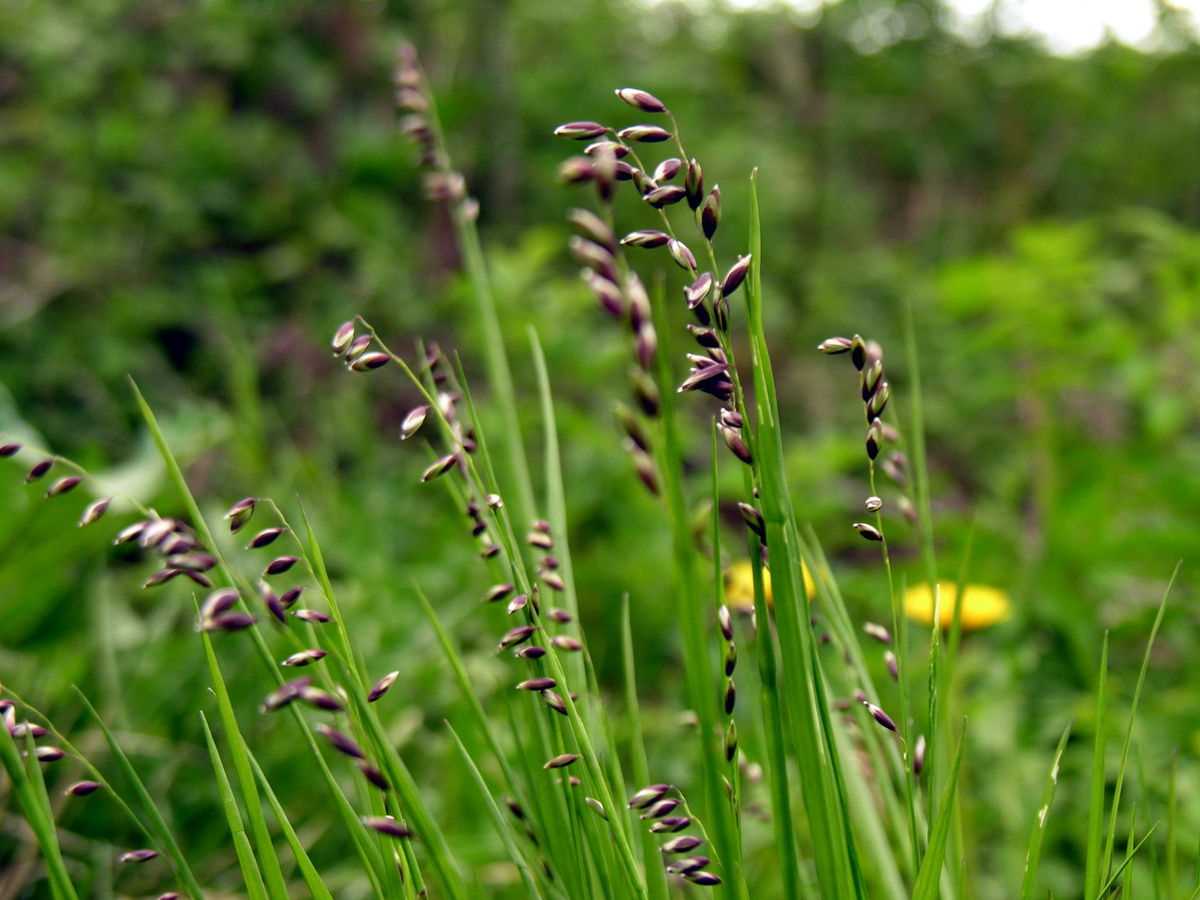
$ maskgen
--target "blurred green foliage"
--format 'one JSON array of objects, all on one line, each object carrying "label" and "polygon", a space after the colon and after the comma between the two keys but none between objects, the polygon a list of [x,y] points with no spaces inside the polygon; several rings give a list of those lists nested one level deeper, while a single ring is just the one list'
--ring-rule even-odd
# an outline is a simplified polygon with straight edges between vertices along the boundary
[{"label": "blurred green foliage", "polygon": [[[854,380],[811,349],[825,336],[860,331],[883,342],[902,415],[907,414],[903,311],[911,303],[920,340],[941,566],[1010,591],[1013,621],[966,640],[963,694],[973,738],[964,769],[971,897],[1009,897],[1020,875],[1027,824],[1055,739],[1068,719],[1077,723],[1064,763],[1069,778],[1085,770],[1090,748],[1088,697],[1101,630],[1112,629],[1115,682],[1127,691],[1158,592],[1176,560],[1190,556],[1200,485],[1196,398],[1200,395],[1200,186],[1194,167],[1200,116],[1200,49],[1182,31],[1156,56],[1110,43],[1078,58],[1051,57],[1031,41],[996,35],[971,43],[954,35],[936,3],[846,0],[817,15],[662,3],[519,0],[375,4],[11,0],[0,13],[0,434],[24,434],[97,470],[165,513],[177,511],[134,412],[124,375],[134,375],[163,416],[196,490],[214,515],[242,494],[271,495],[313,514],[371,670],[403,672],[389,717],[395,736],[490,896],[507,874],[477,798],[439,724],[460,704],[408,590],[413,577],[443,606],[483,692],[503,690],[504,666],[487,652],[495,626],[475,611],[482,585],[461,525],[438,490],[413,484],[425,457],[398,442],[398,422],[415,397],[395,377],[349,378],[328,358],[324,342],[338,322],[362,311],[400,348],[423,336],[460,349],[469,375],[482,379],[472,308],[444,212],[423,203],[414,155],[395,131],[388,66],[401,34],[417,42],[433,75],[454,157],[478,198],[507,339],[527,411],[526,443],[536,458],[541,444],[525,328],[534,323],[545,344],[558,407],[577,578],[592,650],[607,682],[616,674],[618,597],[633,594],[653,769],[675,780],[680,688],[662,514],[632,478],[610,410],[624,388],[628,344],[602,321],[568,265],[562,213],[572,200],[553,175],[567,149],[548,136],[563,119],[627,117],[610,90],[631,83],[667,98],[723,198],[722,253],[742,252],[748,170],[762,169],[768,307],[795,491],[857,609],[882,616],[885,590],[878,567],[847,527],[866,492]],[[82,498],[44,503],[14,467],[0,483],[0,677],[68,729],[82,723],[68,685],[81,684],[117,727],[170,807],[202,880],[216,884],[234,872],[198,736],[206,682],[184,586],[140,592],[145,562],[75,524]],[[1133,795],[1161,809],[1168,761],[1178,758],[1182,798],[1200,796],[1199,737],[1189,704],[1200,684],[1193,589],[1186,564],[1150,674]],[[361,896],[340,835],[321,840],[330,817],[292,761],[285,725],[253,715],[247,699],[243,729],[338,896]],[[108,848],[136,840],[115,810],[99,802],[63,811],[64,845],[90,896],[155,891],[153,870],[113,873]],[[1084,791],[1060,789],[1042,866],[1054,894],[1068,897],[1079,879]],[[20,889],[30,846],[8,818],[0,835],[0,896]],[[246,649],[224,645],[235,695],[256,699],[266,688]],[[862,22],[883,14],[903,23],[882,46],[862,50]],[[705,408],[694,403],[697,474],[706,472]],[[1182,803],[1183,847],[1194,847],[1200,812]],[[899,542],[902,573],[919,579],[915,557]],[[632,204],[621,209],[628,228],[651,224]]]}]

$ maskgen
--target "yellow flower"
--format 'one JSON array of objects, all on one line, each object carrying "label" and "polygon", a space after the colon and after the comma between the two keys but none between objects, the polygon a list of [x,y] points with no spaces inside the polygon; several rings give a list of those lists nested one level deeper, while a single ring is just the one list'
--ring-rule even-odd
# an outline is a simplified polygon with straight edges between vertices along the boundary
[{"label": "yellow flower", "polygon": [[[745,612],[753,612],[754,605],[753,566],[749,560],[739,560],[727,567],[724,573],[725,597],[727,605],[734,610]],[[802,576],[806,595],[810,601],[814,599],[816,591],[814,580],[807,566],[802,563]],[[773,605],[770,571],[763,568],[763,581],[764,597],[769,607]]]},{"label": "yellow flower", "polygon": [[[1006,593],[995,587],[969,584],[965,586],[961,618],[962,630],[967,631],[985,628],[1008,618],[1011,604]],[[934,594],[926,582],[907,589],[904,596],[904,609],[908,618],[929,625],[933,619]],[[944,629],[952,626],[956,602],[957,584],[949,581],[940,581],[938,585],[940,594],[939,623]]]}]

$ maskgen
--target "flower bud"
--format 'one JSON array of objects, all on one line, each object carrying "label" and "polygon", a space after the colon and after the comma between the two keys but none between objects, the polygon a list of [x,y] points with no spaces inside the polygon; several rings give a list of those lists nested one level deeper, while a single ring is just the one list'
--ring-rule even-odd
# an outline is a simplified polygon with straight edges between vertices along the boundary
[{"label": "flower bud", "polygon": [[558,126],[554,131],[554,136],[577,140],[589,140],[600,137],[606,133],[607,129],[603,124],[592,121],[574,121]]},{"label": "flower bud", "polygon": [[720,217],[720,190],[719,185],[715,185],[704,200],[700,212],[701,227],[706,239],[711,241],[716,232]]},{"label": "flower bud", "polygon": [[667,111],[665,104],[653,95],[645,91],[634,88],[621,88],[614,91],[618,98],[627,104],[648,113],[663,113]]},{"label": "flower bud", "polygon": [[619,130],[618,137],[623,141],[630,141],[644,143],[657,143],[670,140],[672,136],[670,132],[658,126],[650,125],[635,125]]}]

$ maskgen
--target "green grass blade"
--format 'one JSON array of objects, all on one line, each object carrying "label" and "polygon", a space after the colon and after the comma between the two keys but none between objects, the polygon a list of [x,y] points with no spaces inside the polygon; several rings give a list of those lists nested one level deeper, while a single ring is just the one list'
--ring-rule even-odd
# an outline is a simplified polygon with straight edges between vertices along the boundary
[{"label": "green grass blade", "polygon": [[1088,821],[1084,897],[1094,897],[1100,888],[1101,875],[1104,805],[1106,779],[1105,769],[1108,653],[1109,635],[1106,630],[1103,639],[1095,708],[1093,755],[1089,794]]},{"label": "green grass blade", "polygon": [[258,862],[262,872],[268,895],[273,900],[287,900],[287,890],[280,863],[267,826],[245,742],[241,733],[209,633],[202,630],[200,634],[227,746],[233,761],[235,774],[249,823]]},{"label": "green grass blade", "polygon": [[207,744],[218,791],[226,818],[249,900],[267,900],[266,888],[245,830],[234,794],[205,715],[201,711],[201,716]]},{"label": "green grass blade", "polygon": [[1061,759],[1070,734],[1070,725],[1061,736],[1043,792],[1040,805],[1033,824],[1028,844],[1022,887],[1022,900],[1032,900],[1037,884],[1037,877],[1046,823],[1057,785]]},{"label": "green grass blade", "polygon": [[[314,737],[297,705],[291,703],[286,710],[298,727],[347,828],[377,893],[382,894],[382,885],[392,880],[394,870],[380,857],[377,846],[369,842],[356,814],[321,754]],[[211,530],[200,509],[167,442],[155,415],[134,381],[130,377],[129,382],[138,407],[169,476],[186,508],[194,526],[207,549],[217,558],[219,569],[229,584],[238,586],[243,595],[242,604],[250,591],[245,583],[239,580],[224,558]],[[257,654],[277,686],[284,682],[279,668],[258,627],[254,626],[248,630]],[[321,587],[326,588],[328,579],[326,575]],[[306,557],[307,564],[312,565],[311,559]],[[350,691],[354,696],[360,692]]]},{"label": "green grass blade", "polygon": [[1100,867],[1100,875],[1105,875],[1110,869],[1116,832],[1116,828],[1122,791],[1136,719],[1138,707],[1154,644],[1164,617],[1167,601],[1180,568],[1181,564],[1177,564],[1163,593],[1144,653],[1135,688],[1119,765],[1110,815],[1108,832]]},{"label": "green grass blade", "polygon": [[[1156,822],[1128,853],[1123,861],[1106,881],[1096,896],[1094,900],[1104,900],[1116,885],[1122,874],[1130,864],[1137,853],[1154,833],[1158,826]],[[1200,894],[1200,887],[1195,896]]]},{"label": "green grass blade", "polygon": [[912,900],[937,900],[942,869],[945,862],[945,854],[953,819],[953,802],[957,787],[958,777],[965,741],[965,728],[958,744],[939,805],[937,819],[931,823],[930,840],[914,885]]},{"label": "green grass blade", "polygon": [[815,649],[801,576],[802,562],[799,536],[787,484],[778,403],[763,319],[762,270],[762,246],[756,172],[751,179],[749,249],[754,261],[745,287],[752,355],[757,419],[757,436],[753,443],[761,476],[760,503],[766,527],[784,682],[785,721],[790,731],[790,747],[799,768],[801,794],[807,812],[819,885],[825,896],[858,897],[861,883],[847,839],[849,833],[843,812],[847,804],[834,771],[842,764],[839,756],[831,751],[832,738],[824,732],[824,722],[828,720],[824,687],[814,683]]},{"label": "green grass blade", "polygon": [[26,735],[25,743],[27,758],[23,763],[16,741],[5,726],[0,722],[0,760],[8,774],[24,817],[34,834],[45,863],[52,894],[55,900],[77,900],[77,895],[66,868],[58,838],[53,813],[46,794],[32,736]]},{"label": "green grass blade", "polygon": [[466,747],[453,727],[447,722],[447,727],[467,768],[484,798],[495,823],[498,833],[508,852],[512,862],[517,866],[530,897],[540,900],[542,896],[524,855],[519,848],[509,820],[501,810],[477,766]]},{"label": "green grass blade", "polygon": [[740,870],[741,849],[739,829],[722,781],[724,757],[717,719],[720,688],[714,674],[702,606],[700,584],[693,546],[691,525],[683,485],[683,451],[676,414],[675,387],[668,361],[671,357],[670,332],[660,278],[652,292],[652,314],[659,338],[657,379],[660,395],[661,438],[657,447],[657,460],[670,521],[673,557],[676,573],[675,609],[682,635],[685,680],[689,702],[699,717],[700,766],[707,819],[713,830],[717,855],[725,864],[723,892],[730,897],[745,898],[748,892]]},{"label": "green grass blade", "polygon": [[193,900],[203,900],[203,892],[184,856],[180,847],[152,796],[114,735],[83,692],[75,687],[76,694],[95,720],[105,739],[112,755],[126,780],[132,788],[135,796],[142,809],[147,835],[155,845],[169,857],[181,886]]},{"label": "green grass blade", "polygon": [[325,885],[293,827],[287,815],[253,753],[247,748],[247,754],[256,777],[279,825],[292,851],[306,885],[314,900],[333,900],[332,895]]},{"label": "green grass blade", "polygon": [[[636,661],[634,649],[629,595],[625,594],[622,599],[621,620],[622,658],[624,679],[625,705],[629,735],[629,752],[633,776],[638,789],[651,784],[637,692]],[[666,900],[669,894],[666,877],[659,854],[657,843],[647,829],[640,829],[642,852],[649,900]]]}]

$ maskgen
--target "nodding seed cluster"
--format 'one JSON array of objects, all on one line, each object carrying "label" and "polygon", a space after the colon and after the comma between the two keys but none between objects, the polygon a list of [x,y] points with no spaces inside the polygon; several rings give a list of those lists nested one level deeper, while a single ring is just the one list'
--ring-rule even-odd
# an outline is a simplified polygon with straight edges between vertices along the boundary
[{"label": "nodding seed cluster", "polygon": [[396,105],[401,115],[400,124],[401,132],[412,141],[418,150],[420,166],[425,170],[424,185],[426,196],[431,201],[449,203],[457,214],[468,219],[474,219],[478,213],[478,205],[467,193],[465,179],[461,173],[453,169],[447,155],[442,148],[431,95],[415,48],[408,44],[401,44],[393,71]]},{"label": "nodding seed cluster", "polygon": [[[848,354],[859,375],[859,385],[868,427],[865,436],[864,445],[872,472],[877,463],[885,475],[902,490],[906,487],[908,479],[908,460],[902,452],[894,449],[885,453],[885,446],[899,443],[900,435],[895,428],[881,419],[890,398],[891,390],[884,371],[882,347],[876,342],[865,340],[857,334],[851,338],[833,337],[820,343],[817,350],[828,355]],[[883,536],[879,529],[866,523],[855,523],[853,527],[864,539],[882,542]],[[910,499],[902,495],[897,502],[897,508],[910,523],[915,521],[915,509]],[[864,503],[867,512],[877,513],[885,506],[881,497],[872,494]]]},{"label": "nodding seed cluster", "polygon": [[[48,728],[29,720],[18,720],[15,701],[7,698],[0,698],[0,719],[11,737],[21,742],[21,756],[28,752],[23,748],[26,741],[35,741],[48,735]],[[85,779],[73,782],[64,789],[64,794],[71,798],[87,798],[106,786],[97,780]],[[44,766],[60,761],[68,754],[60,748],[49,743],[34,746],[33,758]],[[144,863],[158,857],[158,851],[148,848],[123,851],[117,858],[117,863]],[[179,896],[171,891],[161,897]]]},{"label": "nodding seed cluster", "polygon": [[736,688],[733,676],[737,663],[737,653],[732,616],[728,607],[722,604],[718,609],[718,622],[723,644],[723,675],[722,708],[727,719],[724,741],[724,751],[727,762],[733,762],[737,754],[738,742],[737,728],[733,715],[736,704]]},{"label": "nodding seed cluster", "polygon": [[[702,165],[685,151],[674,117],[662,101],[640,88],[617,89],[617,98],[642,112],[668,116],[672,131],[656,125],[637,125],[617,130],[596,121],[569,122],[554,130],[558,137],[590,141],[581,155],[568,159],[559,170],[567,184],[594,183],[605,217],[574,209],[568,218],[580,233],[571,239],[571,253],[583,267],[583,277],[606,312],[619,319],[627,316],[635,337],[635,354],[640,368],[635,371],[635,391],[648,415],[656,414],[658,403],[645,404],[646,383],[657,342],[641,282],[626,267],[621,248],[664,249],[690,280],[683,290],[685,303],[697,321],[686,326],[702,352],[687,354],[692,369],[677,390],[705,392],[726,404],[718,416],[718,429],[731,452],[746,465],[752,462],[750,448],[741,433],[742,422],[735,385],[737,376],[726,343],[729,321],[729,300],[749,275],[752,258],[743,254],[722,276],[713,244],[721,217],[721,192],[716,184],[706,193]],[[612,203],[616,183],[628,181],[644,202],[658,212],[663,228],[633,230],[614,243]],[[675,233],[666,209],[686,201],[706,252],[707,264],[698,263],[695,253]],[[679,155],[663,159],[651,170],[642,162],[634,145],[672,142]],[[649,473],[653,471],[645,445],[623,420],[639,476],[653,489]],[[682,174],[682,184],[672,183]]]},{"label": "nodding seed cluster", "polygon": [[[44,493],[44,498],[49,499],[65,495],[76,489],[84,480],[83,470],[63,458],[44,454],[37,454],[36,460],[27,471],[23,479],[27,485],[44,479],[59,461],[77,470],[76,473],[60,477],[52,481]],[[78,522],[79,527],[90,525],[105,515],[112,501],[112,497],[102,496],[89,503],[84,509]],[[15,441],[0,442],[0,459],[11,459],[16,457],[23,451],[23,445]]]},{"label": "nodding seed cluster", "polygon": [[716,874],[706,870],[711,861],[707,856],[689,855],[704,845],[704,839],[693,834],[679,834],[695,824],[704,830],[688,807],[686,799],[679,789],[670,784],[653,784],[638,790],[628,801],[629,808],[641,810],[640,818],[650,823],[649,830],[652,834],[668,836],[661,847],[664,865],[668,874],[681,877],[698,886],[715,886],[721,884],[721,880]]}]

